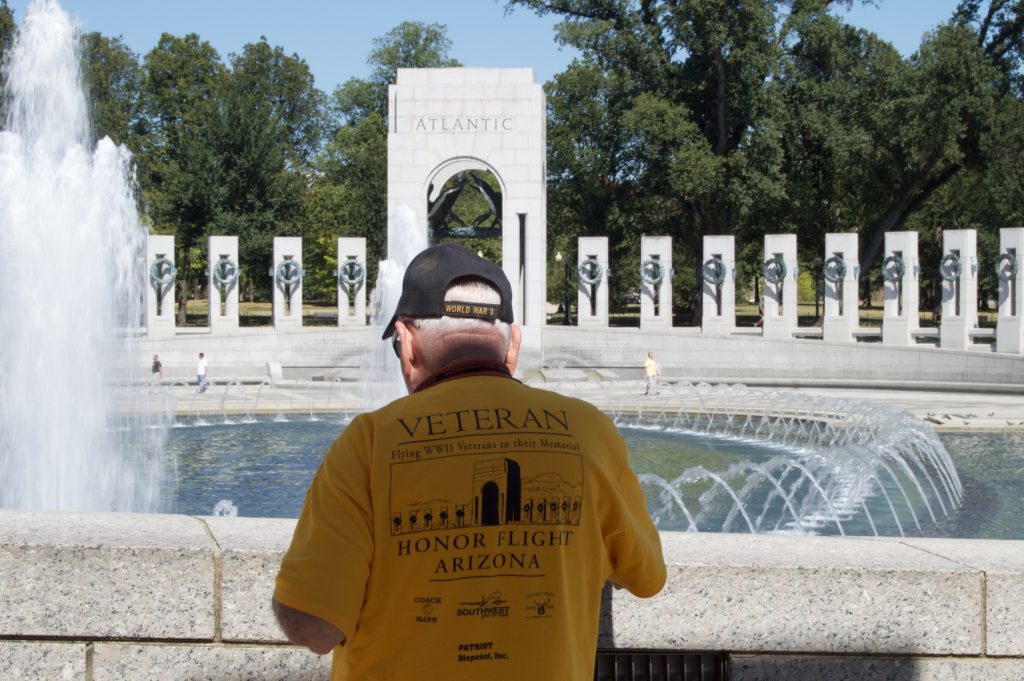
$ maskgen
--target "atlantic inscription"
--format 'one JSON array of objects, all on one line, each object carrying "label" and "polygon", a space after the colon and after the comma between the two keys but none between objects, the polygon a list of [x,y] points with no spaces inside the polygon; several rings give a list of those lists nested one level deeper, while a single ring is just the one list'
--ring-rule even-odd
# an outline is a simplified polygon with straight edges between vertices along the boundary
[{"label": "atlantic inscription", "polygon": [[416,119],[414,125],[414,131],[419,132],[501,132],[513,130],[513,119],[509,117],[423,117]]}]

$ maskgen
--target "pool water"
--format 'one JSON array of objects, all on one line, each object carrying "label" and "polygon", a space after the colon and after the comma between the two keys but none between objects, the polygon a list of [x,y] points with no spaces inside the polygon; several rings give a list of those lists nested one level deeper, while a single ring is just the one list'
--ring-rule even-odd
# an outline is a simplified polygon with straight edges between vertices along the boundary
[{"label": "pool water", "polygon": [[[211,515],[221,502],[229,501],[240,516],[294,518],[299,514],[307,487],[330,444],[345,426],[343,420],[325,418],[321,420],[263,421],[244,424],[181,424],[171,430],[166,450],[176,463],[175,481],[168,485],[169,512],[196,515]],[[980,433],[944,433],[939,436],[953,460],[964,487],[964,504],[947,523],[925,530],[931,536],[1006,539],[1024,539],[1020,500],[1024,497],[1024,434],[984,432]],[[633,469],[640,473],[652,473],[669,481],[695,465],[720,471],[734,462],[766,457],[764,447],[748,442],[652,429],[623,428],[623,434],[629,444]]]},{"label": "pool water", "polygon": [[940,437],[954,461],[964,487],[965,504],[958,515],[950,537],[1024,540],[1024,514],[1021,507],[1024,502],[1024,433],[1011,433],[978,432],[974,433],[941,433]]}]

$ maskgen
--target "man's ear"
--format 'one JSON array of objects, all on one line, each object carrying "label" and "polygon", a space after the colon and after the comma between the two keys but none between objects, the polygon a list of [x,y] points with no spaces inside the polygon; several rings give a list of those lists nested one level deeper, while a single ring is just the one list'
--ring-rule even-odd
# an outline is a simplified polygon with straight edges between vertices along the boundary
[{"label": "man's ear", "polygon": [[511,374],[514,374],[516,369],[522,337],[522,331],[520,325],[514,324],[511,327],[510,340],[505,360],[505,364]]},{"label": "man's ear", "polygon": [[395,333],[399,335],[401,349],[400,362],[402,374],[409,392],[413,392],[421,378],[421,358],[416,354],[412,340],[412,333],[407,325],[403,322],[397,320]]}]

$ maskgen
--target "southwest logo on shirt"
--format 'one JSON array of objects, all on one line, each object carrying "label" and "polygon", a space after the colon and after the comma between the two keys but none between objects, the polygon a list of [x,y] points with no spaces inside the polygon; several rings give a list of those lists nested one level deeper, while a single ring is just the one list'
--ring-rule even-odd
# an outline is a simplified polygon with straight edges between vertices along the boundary
[{"label": "southwest logo on shirt", "polygon": [[504,600],[500,591],[495,591],[487,595],[481,597],[478,601],[462,602],[460,605],[469,607],[461,607],[456,609],[456,615],[461,617],[472,616],[477,616],[481,618],[496,617],[507,617],[510,609],[506,604],[508,601]]}]

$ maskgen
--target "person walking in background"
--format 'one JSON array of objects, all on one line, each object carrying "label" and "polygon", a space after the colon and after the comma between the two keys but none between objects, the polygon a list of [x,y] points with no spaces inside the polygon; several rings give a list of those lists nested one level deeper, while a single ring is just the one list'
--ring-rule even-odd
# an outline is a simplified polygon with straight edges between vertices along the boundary
[{"label": "person walking in background", "polygon": [[523,332],[513,322],[511,285],[501,268],[458,244],[444,243],[427,248],[409,263],[396,311],[383,334],[397,355],[409,395],[353,420],[329,449],[310,486],[290,546],[281,563],[271,606],[287,639],[320,654],[334,651],[332,679],[455,679],[592,681],[603,588],[608,581],[644,598],[661,590],[667,574],[658,534],[647,512],[644,493],[628,462],[628,448],[611,420],[590,403],[524,385],[513,378]]},{"label": "person walking in background", "polygon": [[197,370],[197,392],[202,393],[206,391],[207,387],[207,379],[208,363],[204,355],[201,351],[198,356]]},{"label": "person walking in background", "polygon": [[164,376],[164,366],[160,360],[160,356],[155,354],[153,357],[153,365],[150,369],[150,392],[152,393],[160,390],[160,381]]},{"label": "person walking in background", "polygon": [[649,352],[645,364],[644,371],[646,384],[645,395],[652,394],[657,394],[658,384],[658,378],[660,374],[660,369],[655,361],[653,352]]},{"label": "person walking in background", "polygon": [[159,359],[158,355],[154,354],[151,369],[151,385],[150,392],[153,392],[158,386],[160,381],[163,377],[163,371],[162,364]]}]

